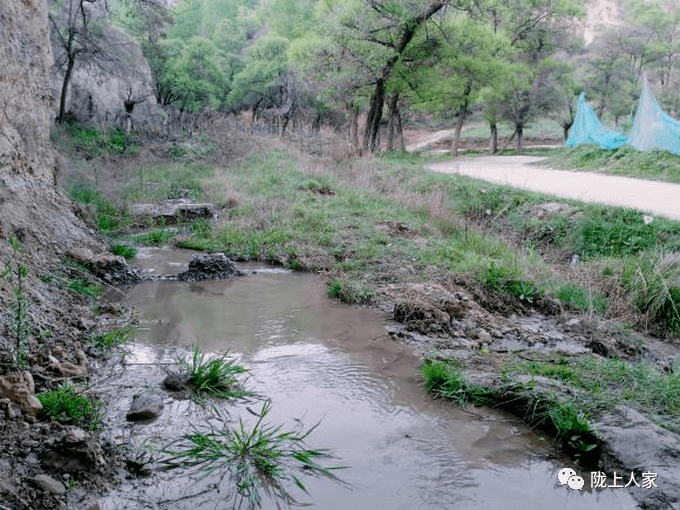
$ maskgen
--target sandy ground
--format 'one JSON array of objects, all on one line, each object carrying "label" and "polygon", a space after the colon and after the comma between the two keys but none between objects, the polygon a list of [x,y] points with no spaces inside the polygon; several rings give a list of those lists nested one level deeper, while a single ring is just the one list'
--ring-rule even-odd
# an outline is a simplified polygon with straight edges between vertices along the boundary
[{"label": "sandy ground", "polygon": [[680,185],[662,182],[576,171],[548,169],[530,165],[544,158],[528,156],[485,156],[473,158],[460,158],[450,161],[429,164],[425,167],[436,172],[464,175],[508,186],[589,202],[634,208],[652,214],[680,220]]}]

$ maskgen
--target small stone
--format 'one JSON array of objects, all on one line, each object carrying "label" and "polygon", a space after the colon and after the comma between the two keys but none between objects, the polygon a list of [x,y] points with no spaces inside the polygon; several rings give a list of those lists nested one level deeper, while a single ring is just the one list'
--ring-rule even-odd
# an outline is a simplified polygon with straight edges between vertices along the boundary
[{"label": "small stone", "polygon": [[89,319],[85,318],[81,318],[78,320],[77,327],[80,329],[86,331],[94,329],[96,327],[96,323],[93,321]]},{"label": "small stone", "polygon": [[66,490],[63,484],[56,480],[45,474],[39,474],[30,479],[33,484],[40,489],[46,493],[59,495],[64,494]]},{"label": "small stone", "polygon": [[483,329],[479,329],[477,332],[477,337],[481,344],[490,344],[492,340],[490,333]]},{"label": "small stone", "polygon": [[164,407],[163,398],[162,396],[153,394],[136,394],[133,398],[130,408],[126,416],[127,421],[139,421],[146,420],[158,417],[162,412]]},{"label": "small stone", "polygon": [[29,372],[23,372],[12,372],[0,377],[0,398],[9,398],[16,406],[29,415],[34,415],[42,409],[42,405],[38,399],[34,396],[34,380]]},{"label": "small stone", "polygon": [[163,386],[166,390],[170,391],[179,392],[184,391],[188,389],[188,376],[176,373],[171,373],[166,376],[163,382]]}]

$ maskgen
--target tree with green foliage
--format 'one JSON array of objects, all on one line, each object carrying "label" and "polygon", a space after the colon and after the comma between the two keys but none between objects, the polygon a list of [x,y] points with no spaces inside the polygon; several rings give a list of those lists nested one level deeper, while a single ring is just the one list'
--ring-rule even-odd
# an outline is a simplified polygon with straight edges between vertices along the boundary
[{"label": "tree with green foliage", "polygon": [[235,75],[232,89],[227,100],[231,106],[246,106],[251,108],[254,120],[261,111],[267,108],[274,108],[280,122],[280,136],[284,133],[285,129],[296,106],[296,89],[293,77],[288,71],[287,51],[289,43],[288,39],[275,35],[259,37],[246,51],[243,67],[240,72]]},{"label": "tree with green foliage", "polygon": [[[462,127],[473,106],[477,102],[482,89],[489,84],[500,81],[506,70],[503,61],[498,57],[509,48],[509,42],[502,33],[495,32],[489,23],[472,18],[468,13],[455,13],[448,16],[436,25],[436,32],[427,34],[424,44],[428,49],[418,60],[422,63],[417,66],[418,96],[426,109],[444,116],[452,115],[456,119],[450,154],[456,155]],[[415,65],[407,59],[408,69],[415,69]]]},{"label": "tree with green foliage", "polygon": [[369,98],[369,107],[364,135],[364,149],[371,152],[376,150],[379,130],[386,94],[391,92],[390,85],[395,69],[406,54],[419,31],[437,15],[442,13],[452,4],[451,0],[418,0],[406,3],[387,0],[379,1],[353,0],[349,2],[323,0],[319,2],[320,25],[324,31],[319,37],[324,39],[317,53],[326,79],[335,78],[337,88],[351,95],[368,92]]}]

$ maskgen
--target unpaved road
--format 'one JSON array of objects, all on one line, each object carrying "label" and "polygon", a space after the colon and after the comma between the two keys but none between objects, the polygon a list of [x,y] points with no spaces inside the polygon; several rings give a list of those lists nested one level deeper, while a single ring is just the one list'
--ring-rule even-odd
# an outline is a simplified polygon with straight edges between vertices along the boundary
[{"label": "unpaved road", "polygon": [[680,220],[680,185],[662,182],[576,171],[547,169],[530,165],[544,158],[529,156],[485,156],[473,158],[460,158],[446,162],[439,162],[426,165],[428,169],[443,173],[464,175],[495,183],[566,198],[576,199],[588,202],[634,208],[655,215],[659,215],[676,220]]}]

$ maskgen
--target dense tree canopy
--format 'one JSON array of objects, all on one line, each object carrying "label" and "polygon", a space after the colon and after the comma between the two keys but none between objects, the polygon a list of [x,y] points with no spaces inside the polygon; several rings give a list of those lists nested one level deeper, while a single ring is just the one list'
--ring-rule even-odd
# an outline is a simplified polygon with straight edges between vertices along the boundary
[{"label": "dense tree canopy", "polygon": [[[149,62],[156,85],[157,100],[162,106],[193,112],[211,108],[234,112],[250,110],[254,119],[264,114],[277,119],[282,133],[291,118],[311,112],[315,125],[334,110],[345,116],[353,143],[360,144],[357,123],[360,113],[367,115],[362,146],[369,151],[377,149],[381,123],[388,122],[388,147],[397,147],[403,111],[424,112],[452,125],[458,133],[471,113],[480,112],[490,125],[492,148],[496,148],[497,123],[503,120],[512,123],[521,149],[523,129],[538,116],[552,117],[563,126],[565,137],[573,120],[576,95],[583,89],[596,103],[598,113],[615,119],[629,115],[636,99],[640,74],[647,71],[667,109],[680,112],[680,8],[675,0],[626,0],[623,5],[627,23],[612,28],[586,48],[576,35],[579,17],[584,13],[583,0],[180,0],[167,11],[158,0],[109,0],[116,21],[138,40]],[[68,19],[66,6],[83,4],[80,0],[57,0],[63,5],[61,17],[54,15],[55,21]],[[69,43],[63,22],[53,24],[64,44]],[[83,55],[84,49],[77,49],[75,55]]]}]

